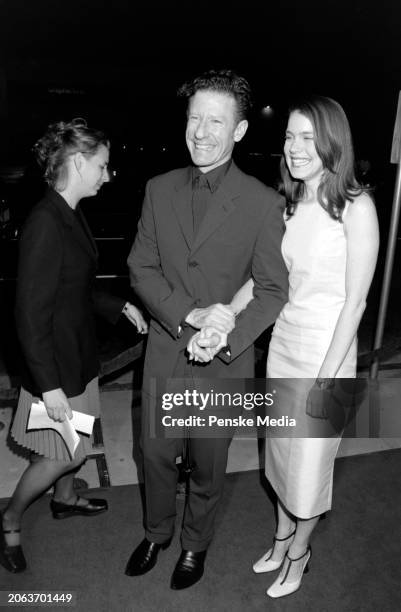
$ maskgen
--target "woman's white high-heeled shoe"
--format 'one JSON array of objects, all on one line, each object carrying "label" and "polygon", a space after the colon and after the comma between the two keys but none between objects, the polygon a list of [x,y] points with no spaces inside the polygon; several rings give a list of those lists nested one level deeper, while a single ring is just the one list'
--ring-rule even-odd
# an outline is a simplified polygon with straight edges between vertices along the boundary
[{"label": "woman's white high-heeled shoe", "polygon": [[273,539],[273,545],[271,549],[256,562],[253,566],[253,571],[256,573],[260,573],[271,572],[277,570],[281,566],[283,562],[291,542],[289,541],[283,552],[282,560],[276,561],[271,560],[274,550],[274,545],[277,540],[279,542],[289,540],[295,535],[295,529],[291,534],[284,538],[277,538],[276,535]]},{"label": "woman's white high-heeled shoe", "polygon": [[[288,560],[288,564],[283,577],[279,576],[266,592],[269,597],[276,598],[283,597],[293,593],[299,589],[301,584],[303,574],[309,572],[309,561],[313,551],[309,545],[304,554],[294,560],[289,556],[287,551],[286,556]],[[299,578],[295,581],[291,582],[286,581],[292,564],[294,562],[299,561],[304,558]]]}]

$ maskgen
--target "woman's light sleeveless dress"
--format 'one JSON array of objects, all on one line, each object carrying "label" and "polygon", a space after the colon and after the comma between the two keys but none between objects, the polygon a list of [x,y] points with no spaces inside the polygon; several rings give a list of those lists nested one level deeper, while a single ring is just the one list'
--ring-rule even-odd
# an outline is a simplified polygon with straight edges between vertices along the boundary
[{"label": "woman's light sleeveless dress", "polygon": [[[295,213],[287,222],[281,250],[289,272],[289,300],[277,319],[270,344],[267,365],[267,377],[272,378],[316,378],[330,344],[338,318],[345,301],[346,243],[343,224],[332,219],[318,203],[299,203]],[[297,517],[307,519],[322,513],[331,508],[333,473],[334,461],[341,438],[283,438],[273,437],[266,440],[266,475],[284,506]],[[355,338],[337,374],[338,378],[354,378],[356,370],[357,344]],[[305,403],[301,403],[297,410],[305,410]],[[306,381],[309,389],[313,381]],[[343,219],[347,210],[348,203],[343,214]]]}]

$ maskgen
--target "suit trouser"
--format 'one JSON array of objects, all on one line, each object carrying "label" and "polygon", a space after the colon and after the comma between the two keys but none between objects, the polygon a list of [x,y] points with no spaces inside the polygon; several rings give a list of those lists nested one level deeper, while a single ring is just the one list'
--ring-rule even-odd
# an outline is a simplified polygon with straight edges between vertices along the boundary
[{"label": "suit trouser", "polygon": [[[218,438],[196,437],[197,429],[189,427],[183,434],[188,436],[187,443],[193,468],[189,480],[189,492],[184,514],[181,542],[184,549],[198,552],[207,548],[213,536],[215,518],[219,501],[222,495],[227,463],[228,450],[235,430],[234,426],[225,429]],[[174,532],[176,516],[176,491],[179,471],[175,459],[183,453],[184,445],[184,437],[174,438],[152,437],[149,433],[149,422],[155,402],[144,392],[142,398],[143,405],[142,422],[142,447],[144,463],[145,503],[145,519],[146,537],[153,542],[161,543],[171,538]],[[234,417],[241,413],[242,408],[234,407],[228,412]],[[219,431],[214,430],[214,435],[220,435]]]}]

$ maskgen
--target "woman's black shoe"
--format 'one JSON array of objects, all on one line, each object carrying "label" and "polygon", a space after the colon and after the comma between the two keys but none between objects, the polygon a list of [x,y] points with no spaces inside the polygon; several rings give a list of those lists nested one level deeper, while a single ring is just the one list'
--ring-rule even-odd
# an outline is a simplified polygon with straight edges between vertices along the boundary
[{"label": "woman's black shoe", "polygon": [[88,503],[84,505],[78,503],[81,498],[78,496],[75,504],[66,504],[61,502],[57,502],[53,498],[50,503],[50,507],[52,512],[53,518],[58,519],[63,519],[74,515],[93,516],[105,512],[108,508],[107,500],[101,499],[87,499]]},{"label": "woman's black shoe", "polygon": [[0,564],[12,573],[16,573],[24,571],[26,568],[26,562],[21,545],[16,545],[12,546],[8,545],[5,539],[5,534],[20,533],[20,529],[9,530],[5,530],[2,525],[2,518],[0,514],[0,524],[1,528],[0,537]]}]

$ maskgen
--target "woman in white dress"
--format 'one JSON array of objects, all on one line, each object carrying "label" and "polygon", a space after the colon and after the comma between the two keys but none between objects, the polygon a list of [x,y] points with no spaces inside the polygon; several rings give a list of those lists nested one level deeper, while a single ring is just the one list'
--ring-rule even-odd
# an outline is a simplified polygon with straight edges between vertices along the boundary
[{"label": "woman in white dress", "polygon": [[[323,390],[331,386],[334,378],[353,378],[356,372],[356,334],[365,306],[376,263],[379,241],[377,217],[372,199],[355,180],[352,140],[346,115],[338,103],[326,97],[314,97],[293,106],[290,111],[281,166],[283,192],[286,198],[285,233],[281,249],[289,272],[289,300],[277,319],[269,349],[267,376],[273,378],[316,379],[314,389]],[[275,598],[290,594],[299,588],[311,554],[310,537],[320,515],[331,508],[333,468],[340,438],[268,438],[266,445],[266,474],[277,495],[278,524],[272,547],[253,566],[255,573],[270,572],[281,568],[280,574],[267,591],[268,596]],[[252,296],[252,279],[234,297],[232,307],[236,313],[244,308]],[[299,381],[300,387],[309,381]]]}]

